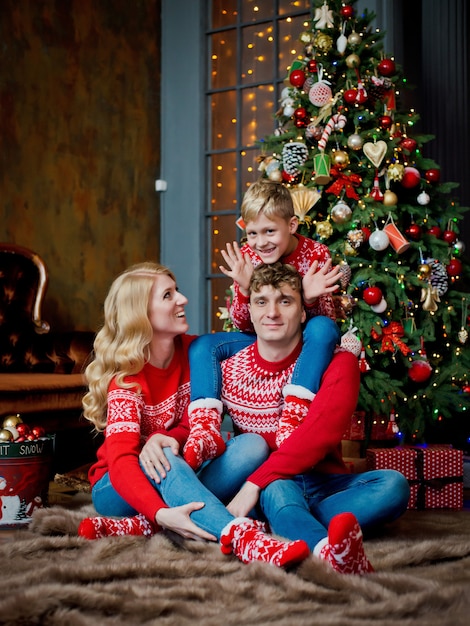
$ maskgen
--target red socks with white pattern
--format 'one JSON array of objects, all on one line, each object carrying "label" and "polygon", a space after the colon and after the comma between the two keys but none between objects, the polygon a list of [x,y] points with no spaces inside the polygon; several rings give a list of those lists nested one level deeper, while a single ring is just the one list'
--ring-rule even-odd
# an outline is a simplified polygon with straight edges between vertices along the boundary
[{"label": "red socks with white pattern", "polygon": [[222,402],[216,399],[208,398],[191,402],[188,408],[190,431],[189,436],[183,450],[183,456],[187,463],[196,471],[204,461],[218,457],[225,451],[226,445],[221,433],[222,412],[223,408]]},{"label": "red socks with white pattern", "polygon": [[260,561],[272,564],[280,567],[293,565],[306,559],[310,553],[309,547],[303,540],[289,541],[278,540],[266,534],[264,523],[247,518],[236,518],[223,529],[221,536],[221,551],[225,554],[234,554],[244,563],[249,563],[255,561]]},{"label": "red socks with white pattern", "polygon": [[276,445],[279,447],[304,420],[308,412],[311,402],[316,395],[306,388],[299,385],[288,384],[283,388],[284,404],[276,436]]},{"label": "red socks with white pattern", "polygon": [[328,532],[328,537],[319,542],[314,549],[313,554],[329,563],[337,572],[347,574],[355,574],[362,575],[375,571],[365,555],[362,539],[362,531],[356,518],[350,511],[336,515],[330,522]]},{"label": "red socks with white pattern", "polygon": [[149,521],[145,516],[139,514],[135,516],[118,519],[103,517],[92,517],[83,519],[80,524],[78,530],[78,535],[87,539],[97,539],[105,537],[133,535],[134,536],[145,536],[149,537],[157,533],[160,529],[158,525]]}]

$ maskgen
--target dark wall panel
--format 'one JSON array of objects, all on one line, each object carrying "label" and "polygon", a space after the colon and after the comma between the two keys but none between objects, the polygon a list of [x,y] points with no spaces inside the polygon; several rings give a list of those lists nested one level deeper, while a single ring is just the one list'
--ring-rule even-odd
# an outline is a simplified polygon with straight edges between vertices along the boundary
[{"label": "dark wall panel", "polygon": [[95,329],[101,318],[102,301],[112,278],[132,262],[159,257],[159,208],[154,186],[159,170],[159,108],[160,2],[149,0],[1,0],[0,13],[0,241],[9,241],[32,248],[44,258],[50,270],[50,283],[46,301],[45,317],[57,329]]}]

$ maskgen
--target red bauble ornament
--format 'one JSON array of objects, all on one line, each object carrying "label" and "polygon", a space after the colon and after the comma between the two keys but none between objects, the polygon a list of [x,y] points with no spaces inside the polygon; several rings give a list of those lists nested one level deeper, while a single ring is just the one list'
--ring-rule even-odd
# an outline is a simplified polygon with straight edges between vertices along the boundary
[{"label": "red bauble ornament", "polygon": [[403,176],[400,182],[403,187],[408,188],[413,188],[417,186],[420,182],[420,173],[416,168],[412,167],[405,167]]},{"label": "red bauble ornament", "polygon": [[305,81],[305,74],[303,70],[297,69],[299,70],[294,70],[290,73],[289,78],[290,83],[295,87],[301,88],[303,85]]},{"label": "red bauble ornament", "polygon": [[424,176],[427,182],[431,183],[435,183],[439,182],[440,178],[440,170],[438,169],[432,168],[434,169],[430,169],[425,172]]},{"label": "red bauble ornament", "polygon": [[294,112],[294,117],[298,119],[301,119],[306,118],[307,114],[305,107],[298,107]]},{"label": "red bauble ornament", "polygon": [[33,426],[31,429],[31,434],[37,439],[38,439],[45,436],[45,430],[43,427],[39,426]]},{"label": "red bauble ornament", "polygon": [[25,423],[21,423],[16,426],[17,432],[18,430],[19,435],[24,437],[30,433],[30,427]]},{"label": "red bauble ornament", "polygon": [[317,61],[314,59],[310,59],[307,64],[307,68],[310,73],[316,73],[318,68],[317,65]]},{"label": "red bauble ornament", "polygon": [[417,360],[412,363],[410,368],[408,371],[409,378],[414,382],[424,382],[429,379],[432,373],[432,368],[427,360]]},{"label": "red bauble ornament", "polygon": [[413,138],[407,137],[405,137],[400,141],[399,146],[411,153],[415,150],[417,146],[417,142]]},{"label": "red bauble ornament", "polygon": [[357,93],[358,93],[356,89],[347,89],[343,94],[343,98],[347,104],[354,104],[356,101]]},{"label": "red bauble ornament", "polygon": [[354,8],[350,5],[346,5],[341,8],[340,13],[343,18],[349,19],[353,17],[354,13]]},{"label": "red bauble ornament", "polygon": [[388,77],[394,74],[396,70],[396,66],[394,61],[391,59],[384,59],[378,63],[378,70],[381,75],[384,76]]},{"label": "red bauble ornament", "polygon": [[451,230],[445,230],[442,235],[442,239],[451,245],[454,244],[457,239],[457,233]]},{"label": "red bauble ornament", "polygon": [[282,181],[286,183],[291,183],[295,181],[296,177],[296,175],[287,173],[285,170],[282,170],[281,177],[282,175]]},{"label": "red bauble ornament", "polygon": [[364,236],[363,243],[367,243],[371,234],[371,230],[367,227],[365,227],[365,226],[361,228],[361,232],[362,231]]},{"label": "red bauble ornament", "polygon": [[454,258],[449,261],[449,262],[446,268],[448,276],[455,277],[461,274],[462,270],[462,262],[459,260]]},{"label": "red bauble ornament", "polygon": [[420,226],[418,224],[412,223],[406,231],[406,233],[411,239],[416,240],[420,239],[422,234],[422,230]]},{"label": "red bauble ornament", "polygon": [[441,236],[442,231],[440,227],[438,226],[433,226],[428,229],[428,234],[432,235],[438,238]]},{"label": "red bauble ornament", "polygon": [[363,299],[368,305],[373,306],[377,305],[381,302],[383,295],[379,287],[372,286],[366,288],[363,293]]},{"label": "red bauble ornament", "polygon": [[296,118],[294,121],[295,126],[298,128],[303,128],[307,126],[308,124],[308,120],[306,119],[300,118]]},{"label": "red bauble ornament", "polygon": [[390,129],[393,123],[393,121],[391,117],[387,115],[384,115],[379,117],[379,124],[381,128],[385,130]]}]

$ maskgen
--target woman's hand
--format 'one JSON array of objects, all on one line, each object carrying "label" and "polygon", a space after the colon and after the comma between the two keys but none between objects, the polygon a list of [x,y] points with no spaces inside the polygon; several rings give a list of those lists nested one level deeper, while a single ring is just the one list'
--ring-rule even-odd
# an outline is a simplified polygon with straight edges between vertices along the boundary
[{"label": "woman's hand", "polygon": [[191,513],[204,507],[204,503],[200,502],[192,502],[185,505],[169,508],[161,508],[157,513],[155,517],[156,522],[163,528],[167,529],[176,533],[187,539],[193,539],[195,540],[202,539],[210,541],[217,541],[217,537],[208,533],[197,526],[190,518]]},{"label": "woman's hand", "polygon": [[167,473],[171,468],[170,464],[164,453],[163,448],[170,447],[172,451],[176,456],[179,452],[179,444],[177,440],[169,436],[161,434],[155,434],[148,439],[140,452],[139,459],[148,475],[157,483],[161,483],[161,478],[165,478]]},{"label": "woman's hand", "polygon": [[258,501],[261,489],[258,486],[251,482],[247,481],[227,506],[228,511],[235,517],[245,517],[256,505]]}]

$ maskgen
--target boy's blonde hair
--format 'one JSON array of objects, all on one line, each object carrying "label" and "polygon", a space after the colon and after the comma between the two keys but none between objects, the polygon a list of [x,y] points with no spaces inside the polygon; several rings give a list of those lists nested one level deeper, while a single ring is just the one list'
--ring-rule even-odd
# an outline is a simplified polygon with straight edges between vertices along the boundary
[{"label": "boy's blonde hair", "polygon": [[295,216],[292,198],[290,192],[283,184],[265,179],[261,179],[251,184],[245,193],[241,207],[241,214],[242,218],[245,223],[256,220],[261,214],[265,215],[268,219],[276,218],[280,218],[288,221]]},{"label": "boy's blonde hair", "polygon": [[84,417],[94,425],[96,431],[104,430],[107,419],[107,396],[109,384],[113,378],[117,376],[117,384],[125,388],[130,388],[136,385],[124,382],[126,376],[134,375],[141,371],[150,354],[149,348],[153,335],[153,331],[149,318],[148,311],[150,296],[156,278],[160,275],[166,275],[176,282],[174,275],[166,266],[152,262],[143,262],[130,267],[120,274],[113,282],[104,303],[104,322],[94,341],[94,357],[86,369],[85,376],[88,386],[88,390],[83,399]]}]

